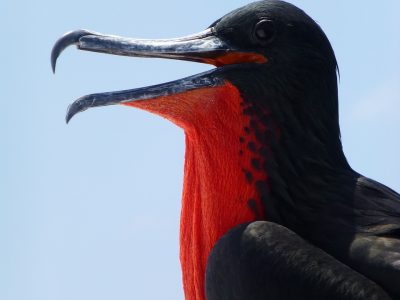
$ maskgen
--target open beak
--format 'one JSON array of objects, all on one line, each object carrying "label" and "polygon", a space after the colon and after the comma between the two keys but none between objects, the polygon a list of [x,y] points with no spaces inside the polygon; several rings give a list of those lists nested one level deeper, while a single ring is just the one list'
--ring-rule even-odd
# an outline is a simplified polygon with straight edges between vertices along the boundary
[{"label": "open beak", "polygon": [[[142,57],[152,57],[184,60],[211,64],[218,67],[231,64],[246,63],[263,63],[267,61],[265,57],[257,53],[239,50],[218,37],[215,33],[213,28],[209,28],[199,33],[181,38],[171,39],[148,40],[140,39],[133,39],[102,34],[85,30],[78,30],[67,33],[56,42],[53,48],[51,56],[51,64],[54,73],[58,56],[67,46],[76,45],[78,49],[82,50],[127,56]],[[119,104],[126,104],[134,101],[150,99],[181,93],[200,88],[215,87],[223,84],[223,80],[214,70],[171,82],[148,87],[122,91],[88,95],[78,99],[69,107],[66,118],[67,122],[77,113],[92,107]]]}]

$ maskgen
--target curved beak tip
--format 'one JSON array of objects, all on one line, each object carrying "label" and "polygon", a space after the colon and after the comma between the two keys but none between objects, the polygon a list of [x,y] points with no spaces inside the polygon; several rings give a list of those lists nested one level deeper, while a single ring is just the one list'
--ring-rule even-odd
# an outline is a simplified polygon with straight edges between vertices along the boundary
[{"label": "curved beak tip", "polygon": [[68,46],[73,45],[78,45],[81,37],[89,35],[98,35],[97,33],[91,32],[87,30],[82,29],[80,30],[76,30],[65,33],[63,36],[56,41],[51,52],[51,65],[53,73],[55,73],[56,65],[57,60],[62,51],[64,51]]},{"label": "curved beak tip", "polygon": [[80,102],[75,101],[75,102],[69,105],[67,109],[67,110],[66,116],[65,119],[67,125],[73,117],[78,113],[84,110],[79,103]]},{"label": "curved beak tip", "polygon": [[71,119],[73,116],[73,114],[71,114],[71,110],[70,109],[72,104],[68,106],[67,111],[65,118],[66,125],[67,124],[68,124]]}]

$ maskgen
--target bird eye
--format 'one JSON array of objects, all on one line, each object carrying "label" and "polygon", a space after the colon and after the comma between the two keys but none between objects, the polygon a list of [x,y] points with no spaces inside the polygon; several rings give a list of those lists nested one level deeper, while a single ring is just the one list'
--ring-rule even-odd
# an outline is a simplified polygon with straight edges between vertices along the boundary
[{"label": "bird eye", "polygon": [[262,20],[256,24],[254,32],[257,39],[263,43],[263,44],[271,42],[275,36],[276,31],[275,28],[274,22],[270,20]]}]

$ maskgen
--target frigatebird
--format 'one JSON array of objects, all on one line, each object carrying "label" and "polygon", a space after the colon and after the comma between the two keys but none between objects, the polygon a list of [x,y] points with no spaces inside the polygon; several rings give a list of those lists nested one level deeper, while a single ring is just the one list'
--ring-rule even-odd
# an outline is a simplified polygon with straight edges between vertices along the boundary
[{"label": "frigatebird", "polygon": [[136,89],[87,95],[76,100],[67,110],[67,122],[77,113],[92,107],[121,104],[146,110],[166,118],[184,129],[186,138],[185,170],[182,205],[180,243],[185,299],[400,299],[400,195],[383,185],[359,174],[349,166],[342,149],[338,117],[337,63],[330,42],[320,27],[302,10],[284,1],[266,0],[249,4],[226,15],[198,34],[170,40],[139,40],[107,35],[85,30],[70,31],[57,41],[52,52],[51,62],[54,71],[57,57],[68,46],[74,44],[78,49],[119,55],[187,60],[216,65],[212,70],[172,82]]}]

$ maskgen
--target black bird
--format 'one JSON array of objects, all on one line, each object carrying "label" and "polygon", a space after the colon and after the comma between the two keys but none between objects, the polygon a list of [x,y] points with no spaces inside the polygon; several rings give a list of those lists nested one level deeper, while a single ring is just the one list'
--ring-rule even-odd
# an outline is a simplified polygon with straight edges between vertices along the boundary
[{"label": "black bird", "polygon": [[184,289],[186,299],[365,299],[400,299],[400,195],[381,184],[359,174],[350,168],[342,150],[338,117],[337,64],[331,45],[320,27],[303,11],[286,2],[271,0],[251,3],[226,15],[199,34],[172,40],[137,40],[104,35],[84,30],[71,31],[57,41],[53,49],[51,61],[54,70],[57,58],[63,49],[72,44],[83,50],[130,56],[159,57],[214,64],[217,68],[194,76],[145,88],[89,95],[76,100],[68,109],[67,122],[77,113],[92,107],[116,104],[138,107],[165,117],[184,129],[186,136],[186,153],[180,241]]}]

